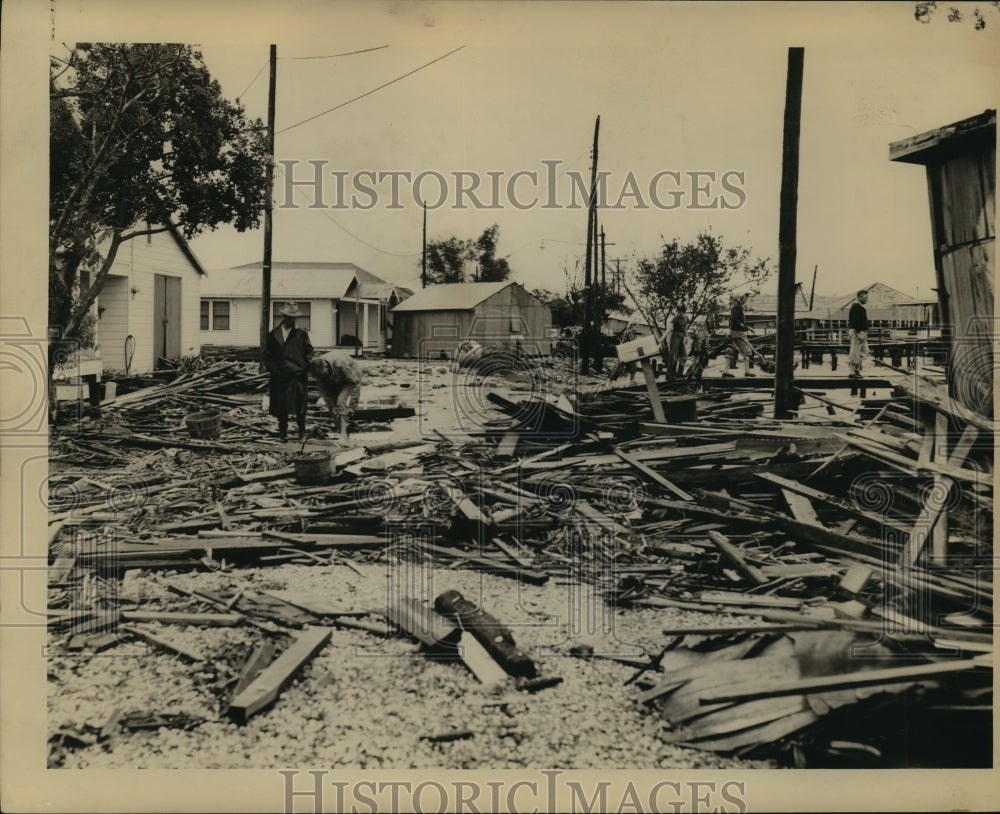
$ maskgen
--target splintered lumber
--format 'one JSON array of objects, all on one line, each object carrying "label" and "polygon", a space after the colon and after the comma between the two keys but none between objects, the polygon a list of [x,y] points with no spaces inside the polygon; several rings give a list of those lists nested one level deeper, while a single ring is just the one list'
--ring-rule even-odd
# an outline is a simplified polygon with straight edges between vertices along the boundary
[{"label": "splintered lumber", "polygon": [[508,459],[513,458],[518,443],[520,439],[519,433],[515,431],[508,431],[502,438],[498,444],[495,454],[497,458],[501,458]]},{"label": "splintered lumber", "polygon": [[808,694],[912,682],[940,677],[979,668],[992,669],[992,658],[977,657],[973,659],[952,660],[914,666],[862,671],[844,674],[805,678],[792,681],[771,681],[736,692],[709,693],[700,698],[701,705],[725,703],[740,703],[759,699],[790,695]]},{"label": "splintered lumber", "polygon": [[449,590],[439,595],[435,601],[435,610],[448,616],[455,618],[462,629],[471,633],[506,672],[512,676],[532,678],[537,675],[537,669],[531,658],[517,646],[509,629],[503,626],[496,618],[463,597],[461,593],[455,590]]},{"label": "splintered lumber", "polygon": [[290,646],[276,660],[263,670],[256,679],[233,699],[228,708],[228,714],[239,724],[245,724],[250,717],[275,701],[283,689],[291,682],[295,675],[330,639],[332,632],[329,628],[312,628],[298,635]]},{"label": "splintered lumber", "polygon": [[503,576],[508,576],[528,584],[539,585],[547,583],[550,576],[544,572],[512,566],[503,561],[485,556],[481,556],[458,549],[426,543],[421,545],[421,549],[429,553],[458,558],[467,562],[473,567]]},{"label": "splintered lumber", "polygon": [[241,614],[233,613],[196,613],[174,612],[134,611],[122,611],[122,619],[127,622],[155,622],[163,624],[197,625],[206,626],[232,626],[237,624],[244,618]]},{"label": "splintered lumber", "polygon": [[487,686],[491,686],[504,683],[507,679],[508,675],[483,646],[477,638],[468,631],[463,631],[460,636],[458,642],[458,651],[461,659],[481,683]]},{"label": "splintered lumber", "polygon": [[120,628],[121,631],[141,639],[148,643],[196,662],[200,662],[204,660],[202,656],[186,649],[174,643],[161,638],[144,630],[130,626],[122,625]]},{"label": "splintered lumber", "polygon": [[647,478],[675,495],[685,501],[693,501],[693,497],[683,490],[678,487],[667,479],[630,455],[618,448],[614,448],[614,453],[622,460],[641,473]]},{"label": "splintered lumber", "polygon": [[742,555],[725,536],[716,531],[711,530],[707,532],[709,538],[722,553],[731,561],[738,571],[758,585],[765,585],[769,580],[757,567],[750,565]]},{"label": "splintered lumber", "polygon": [[234,696],[238,695],[251,684],[256,677],[271,663],[276,649],[274,641],[270,638],[266,638],[255,648],[242,668],[234,690]]},{"label": "splintered lumber", "polygon": [[369,615],[367,611],[355,610],[331,600],[325,596],[313,594],[305,594],[292,590],[275,590],[271,591],[263,591],[264,594],[276,598],[318,617],[337,617],[342,616],[353,617]]},{"label": "splintered lumber", "polygon": [[405,632],[422,643],[427,648],[431,650],[454,646],[461,634],[460,630],[431,608],[414,598],[402,598],[390,604],[387,609],[387,618]]},{"label": "splintered lumber", "polygon": [[791,511],[793,516],[797,521],[816,526],[822,526],[813,506],[808,498],[804,496],[787,489],[782,489],[782,494]]},{"label": "splintered lumber", "polygon": [[883,515],[867,510],[857,508],[853,501],[842,500],[819,490],[769,472],[758,472],[757,477],[781,487],[783,491],[792,492],[812,500],[832,506],[843,512],[851,514],[858,518],[868,521],[878,527],[885,526],[908,533],[910,528],[905,522],[893,517],[890,513]]}]

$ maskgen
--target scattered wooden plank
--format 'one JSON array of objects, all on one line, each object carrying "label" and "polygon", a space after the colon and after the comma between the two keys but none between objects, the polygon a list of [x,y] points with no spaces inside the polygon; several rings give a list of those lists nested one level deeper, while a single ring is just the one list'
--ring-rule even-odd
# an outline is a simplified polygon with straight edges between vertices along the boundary
[{"label": "scattered wooden plank", "polygon": [[672,483],[667,479],[630,455],[626,453],[619,448],[615,448],[614,453],[622,460],[641,473],[647,478],[678,497],[684,501],[693,501],[693,497],[689,494]]},{"label": "scattered wooden plank", "polygon": [[495,456],[500,459],[508,459],[513,458],[520,438],[519,432],[513,431],[508,431],[501,439],[495,452]]},{"label": "scattered wooden plank", "polygon": [[229,706],[228,713],[238,724],[245,724],[251,716],[275,702],[282,690],[291,682],[295,675],[329,640],[332,633],[329,628],[312,628],[298,635],[292,645],[258,675],[252,683],[234,697]]},{"label": "scattered wooden plank", "polygon": [[788,489],[782,489],[782,494],[791,511],[793,516],[797,521],[820,527],[823,526],[818,517],[812,504],[809,499]]},{"label": "scattered wooden plank", "polygon": [[125,625],[121,625],[120,631],[141,639],[154,646],[176,654],[195,662],[199,662],[204,661],[204,657],[179,645],[159,637],[142,629]]},{"label": "scattered wooden plank", "polygon": [[242,668],[233,692],[234,697],[238,695],[251,684],[256,677],[270,664],[273,659],[276,648],[274,641],[268,637],[263,640],[252,652]]},{"label": "scattered wooden plank", "polygon": [[736,547],[724,536],[716,531],[707,531],[708,537],[719,550],[731,561],[738,571],[758,585],[765,585],[769,580],[757,567],[750,565]]},{"label": "scattered wooden plank", "polygon": [[121,615],[123,620],[127,622],[155,622],[163,624],[173,624],[203,626],[232,626],[237,624],[244,618],[241,614],[233,613],[197,613],[140,611],[123,611]]},{"label": "scattered wooden plank", "polygon": [[461,633],[458,643],[458,651],[462,660],[481,683],[487,686],[502,684],[507,681],[508,675],[471,632],[466,631]]}]

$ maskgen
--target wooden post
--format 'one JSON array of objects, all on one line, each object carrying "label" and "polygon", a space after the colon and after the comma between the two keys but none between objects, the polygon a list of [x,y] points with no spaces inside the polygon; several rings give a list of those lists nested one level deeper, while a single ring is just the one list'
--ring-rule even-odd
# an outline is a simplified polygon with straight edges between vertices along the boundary
[{"label": "wooden post", "polygon": [[596,208],[596,187],[600,117],[598,115],[595,124],[592,158],[592,171],[590,195],[588,206],[588,221],[585,257],[584,306],[583,332],[581,338],[581,372],[586,376],[590,371],[591,358],[595,351],[593,330],[592,251],[594,220]]},{"label": "wooden post", "polygon": [[788,51],[788,66],[784,123],[779,221],[779,264],[774,417],[778,419],[789,419],[795,406],[794,379],[794,329],[797,208],[797,192],[799,169],[799,148],[804,52],[802,47],[791,47]]},{"label": "wooden post", "polygon": [[654,416],[654,420],[658,423],[666,423],[665,415],[652,366],[651,357],[646,357],[641,360],[641,365],[647,388]]},{"label": "wooden post", "polygon": [[267,131],[268,159],[266,170],[267,193],[265,198],[264,221],[264,242],[262,268],[262,288],[260,334],[260,372],[265,372],[264,353],[270,328],[271,296],[272,230],[273,203],[272,199],[275,149],[276,58],[276,45],[271,43],[269,58],[270,63]]},{"label": "wooden post", "polygon": [[427,284],[426,265],[427,231],[427,213],[426,202],[422,202],[423,212],[423,227],[422,250],[421,273],[421,284],[422,288],[426,288]]}]

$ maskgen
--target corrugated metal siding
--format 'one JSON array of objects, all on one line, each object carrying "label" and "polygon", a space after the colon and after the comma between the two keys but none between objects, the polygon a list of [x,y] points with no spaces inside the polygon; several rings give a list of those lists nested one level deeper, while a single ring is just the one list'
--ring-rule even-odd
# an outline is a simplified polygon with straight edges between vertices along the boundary
[{"label": "corrugated metal siding", "polygon": [[485,345],[510,343],[520,338],[525,352],[546,354],[551,351],[552,342],[546,335],[552,324],[550,310],[518,285],[511,285],[489,297],[472,311],[443,310],[433,311],[393,311],[393,356],[400,358],[413,357],[438,358],[442,349],[452,355],[457,345],[466,339],[471,338]]}]

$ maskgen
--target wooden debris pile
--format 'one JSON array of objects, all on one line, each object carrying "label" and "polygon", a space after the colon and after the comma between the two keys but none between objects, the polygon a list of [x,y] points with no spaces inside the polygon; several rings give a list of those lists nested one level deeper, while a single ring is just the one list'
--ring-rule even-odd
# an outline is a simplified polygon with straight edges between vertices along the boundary
[{"label": "wooden debris pile", "polygon": [[[506,675],[539,682],[530,660],[495,620],[484,625],[506,646],[481,653],[483,622],[461,597],[439,598],[434,610],[407,597],[377,613],[254,591],[189,595],[173,606],[146,607],[120,591],[133,569],[233,571],[243,565],[386,563],[480,569],[533,585],[591,582],[614,604],[730,614],[735,629],[671,629],[660,657],[640,666],[638,701],[663,717],[666,741],[719,752],[785,751],[798,763],[872,760],[893,750],[839,734],[901,702],[914,715],[951,710],[969,727],[989,720],[992,641],[992,431],[949,408],[939,395],[865,400],[858,411],[778,422],[763,417],[766,394],[677,394],[697,401],[697,420],[662,424],[643,420],[641,391],[605,392],[579,404],[566,396],[515,400],[489,393],[496,414],[474,432],[364,448],[330,446],[335,472],[326,483],[297,484],[289,448],[261,439],[259,392],[266,382],[234,362],[218,362],[154,388],[120,397],[108,406],[119,423],[55,442],[50,490],[50,624],[71,648],[97,651],[131,641],[166,650],[195,665],[207,657],[169,640],[169,625],[252,625],[264,636],[242,664],[215,669],[227,715],[242,722],[272,702],[339,626],[383,636],[405,631],[430,652],[457,647],[480,680]],[[207,404],[225,408],[225,430],[212,442],[184,438],[184,411]],[[60,747],[97,735],[63,732]]]}]

